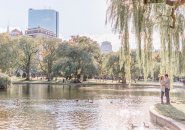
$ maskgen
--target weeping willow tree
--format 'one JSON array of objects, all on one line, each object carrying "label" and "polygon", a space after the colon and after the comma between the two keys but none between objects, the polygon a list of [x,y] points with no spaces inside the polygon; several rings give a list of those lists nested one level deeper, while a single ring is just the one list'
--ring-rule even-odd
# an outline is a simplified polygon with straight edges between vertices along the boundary
[{"label": "weeping willow tree", "polygon": [[[141,35],[143,31],[143,20],[145,9],[143,3],[143,1],[141,0],[132,0],[132,4],[133,8],[132,12],[133,18],[132,16],[133,22],[133,30],[135,30],[135,31],[137,46],[138,50],[137,48],[137,60],[139,64],[139,67],[140,69],[141,70],[142,66],[142,49],[141,45],[142,41],[142,35]],[[141,71],[140,72],[140,76],[141,75]]]},{"label": "weeping willow tree", "polygon": [[185,76],[185,37],[184,33],[185,23],[185,16],[180,15],[179,19],[178,20],[180,21],[178,22],[182,24],[179,25],[182,25],[181,31],[179,32],[181,32],[180,35],[180,45],[179,60],[179,75],[183,76],[184,74]]},{"label": "weeping willow tree", "polygon": [[152,38],[153,34],[153,22],[151,18],[152,17],[151,13],[152,9],[151,6],[147,6],[146,8],[145,6],[145,10],[146,10],[144,14],[143,24],[144,32],[144,40],[143,55],[142,53],[143,59],[143,68],[144,80],[146,81],[148,76],[151,75],[152,78],[153,74],[153,59],[152,61],[153,54],[152,56],[153,48],[153,42]]},{"label": "weeping willow tree", "polygon": [[181,6],[185,4],[185,0],[144,0],[144,3],[145,5],[153,3],[165,3],[167,5],[172,7],[170,17],[171,15],[172,23],[173,24],[169,25],[169,27],[174,29],[176,26],[176,22],[177,18],[176,17],[176,13],[175,13],[177,9]]},{"label": "weeping willow tree", "polygon": [[[133,31],[134,29],[137,45],[137,60],[139,64],[141,72],[139,73],[144,75],[145,81],[149,75],[154,75],[153,73],[154,67],[152,58],[154,50],[153,49],[153,41],[156,38],[160,38],[161,45],[160,52],[161,63],[160,64],[160,73],[163,74],[168,73],[173,82],[173,75],[183,75],[185,70],[183,66],[185,65],[185,54],[185,38],[182,36],[184,35],[185,17],[183,13],[185,10],[183,6],[179,6],[183,4],[183,3],[176,2],[172,4],[168,3],[167,1],[159,4],[143,4],[144,0],[109,0],[109,7],[107,11],[108,21],[111,21],[112,25],[114,25],[114,29],[118,31],[121,35],[121,41],[122,45],[120,58],[124,76],[126,72],[129,75],[130,56],[129,37],[128,31],[130,27],[129,25],[131,20],[133,21],[132,23]],[[153,34],[154,30],[159,32],[158,36],[153,38]]]},{"label": "weeping willow tree", "polygon": [[[144,69],[145,80],[149,73],[152,69],[151,70],[152,63],[150,62],[152,57],[152,52],[151,54],[152,48],[152,32],[153,28],[151,22],[146,21],[150,18],[145,20],[145,24],[150,28],[143,28],[144,26],[144,13],[146,10],[146,6],[144,5],[142,0],[114,0],[109,0],[109,6],[107,10],[107,21],[111,21],[112,24],[115,30],[119,32],[121,37],[121,43],[122,47],[121,48],[120,64],[123,73],[123,77],[127,77],[131,83],[130,63],[131,63],[130,51],[129,40],[129,30],[132,25],[132,27],[136,35],[137,49],[137,61],[139,64],[140,71],[140,75],[142,75],[142,71],[140,70]],[[143,54],[142,53],[142,34],[144,30],[145,32],[145,50]],[[123,79],[123,82],[127,81],[126,80]],[[132,23],[130,27],[129,24]]]},{"label": "weeping willow tree", "polygon": [[128,22],[126,22],[125,27],[124,33],[123,31],[121,34],[121,47],[120,60],[119,58],[120,62],[120,68],[122,71],[122,77],[127,77],[121,80],[125,81],[122,83],[126,83],[126,78],[129,79],[129,87],[131,84],[131,60],[129,40],[129,33]]},{"label": "weeping willow tree", "polygon": [[[182,44],[182,50],[180,54],[180,64],[179,62],[180,66],[179,65],[180,70],[178,71],[180,71],[180,75],[185,75],[185,66],[184,68],[185,64],[185,44]],[[181,41],[183,43],[185,43],[185,38],[182,38]]]},{"label": "weeping willow tree", "polygon": [[180,11],[174,15],[176,15],[176,24],[175,28],[171,28],[170,26],[171,22],[171,12],[170,12],[173,7],[164,5],[156,5],[155,9],[155,14],[159,16],[158,19],[158,24],[157,24],[160,34],[161,47],[160,50],[161,61],[160,72],[162,74],[168,73],[170,77],[171,81],[171,87],[172,89],[172,85],[173,79],[175,75],[179,75],[183,72],[182,69],[183,68],[182,65],[184,64],[182,60],[184,56],[182,54],[183,49],[182,48],[184,44],[183,37],[184,29],[183,31],[185,21],[184,16],[182,13],[183,8],[179,8]]},{"label": "weeping willow tree", "polygon": [[132,0],[124,0],[126,1],[120,0],[110,0],[108,1],[109,5],[107,11],[107,16],[106,23],[109,22],[111,22],[112,25],[116,33],[117,31],[120,35],[121,41],[121,48],[119,60],[120,62],[120,69],[122,72],[122,83],[125,84],[126,84],[126,76],[128,80],[129,78],[129,86],[131,83],[131,74],[130,70],[131,58],[130,53],[129,36],[129,23],[131,16],[131,12],[130,14],[131,9],[130,2]]}]

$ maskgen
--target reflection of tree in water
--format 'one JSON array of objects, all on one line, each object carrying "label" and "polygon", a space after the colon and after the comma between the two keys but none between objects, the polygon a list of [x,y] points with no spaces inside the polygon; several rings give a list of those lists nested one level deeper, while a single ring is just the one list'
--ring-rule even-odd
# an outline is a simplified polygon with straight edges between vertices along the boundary
[{"label": "reflection of tree in water", "polygon": [[72,111],[68,113],[69,118],[72,120],[73,125],[79,129],[85,129],[92,128],[94,124],[94,122],[96,122],[97,117],[98,119],[97,115],[98,114],[96,114],[91,111],[84,110],[80,110],[78,111]]},{"label": "reflection of tree in water", "polygon": [[71,99],[71,85],[69,85],[69,90],[68,88],[69,92],[69,99]]},{"label": "reflection of tree in water", "polygon": [[48,93],[47,97],[50,98],[54,95],[56,94],[53,94],[53,88],[49,83],[47,86],[47,95]]},{"label": "reflection of tree in water", "polygon": [[23,94],[28,95],[30,94],[30,84],[26,84],[22,86],[22,90]]}]

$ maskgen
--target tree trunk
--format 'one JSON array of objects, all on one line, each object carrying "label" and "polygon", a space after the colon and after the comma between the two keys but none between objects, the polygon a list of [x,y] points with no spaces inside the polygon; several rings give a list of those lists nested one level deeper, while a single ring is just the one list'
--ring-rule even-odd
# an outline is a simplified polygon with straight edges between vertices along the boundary
[{"label": "tree trunk", "polygon": [[126,74],[123,70],[122,75],[122,84],[124,84],[125,86],[126,82]]},{"label": "tree trunk", "polygon": [[87,75],[83,75],[83,81],[87,81]]},{"label": "tree trunk", "polygon": [[53,64],[52,60],[48,60],[48,69],[47,67],[48,70],[47,75],[48,81],[51,81],[52,79],[52,74],[51,76],[52,70],[52,64]]},{"label": "tree trunk", "polygon": [[26,80],[29,81],[30,79],[30,68],[31,56],[30,57],[29,55],[28,60],[26,67]]}]

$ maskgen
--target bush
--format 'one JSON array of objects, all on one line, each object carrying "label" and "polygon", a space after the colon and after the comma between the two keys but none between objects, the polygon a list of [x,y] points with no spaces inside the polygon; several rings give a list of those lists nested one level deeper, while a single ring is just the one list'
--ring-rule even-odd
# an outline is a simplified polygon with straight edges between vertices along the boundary
[{"label": "bush", "polygon": [[19,72],[17,72],[16,75],[16,77],[20,77],[21,76]]},{"label": "bush", "polygon": [[23,73],[22,76],[22,78],[26,78],[26,73]]},{"label": "bush", "polygon": [[0,88],[6,88],[11,85],[11,80],[9,76],[5,74],[1,73],[0,74]]},{"label": "bush", "polygon": [[73,79],[69,82],[72,83],[81,83],[79,79]]}]

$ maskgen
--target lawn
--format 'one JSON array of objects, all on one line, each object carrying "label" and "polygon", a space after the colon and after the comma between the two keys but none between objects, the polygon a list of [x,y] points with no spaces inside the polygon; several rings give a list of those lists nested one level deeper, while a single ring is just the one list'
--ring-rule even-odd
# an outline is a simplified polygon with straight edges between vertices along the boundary
[{"label": "lawn", "polygon": [[171,118],[178,121],[182,121],[185,122],[185,100],[180,100],[176,99],[170,102],[173,102],[169,105],[163,104],[156,104],[155,107],[156,111],[157,111],[161,114],[163,115]]}]

